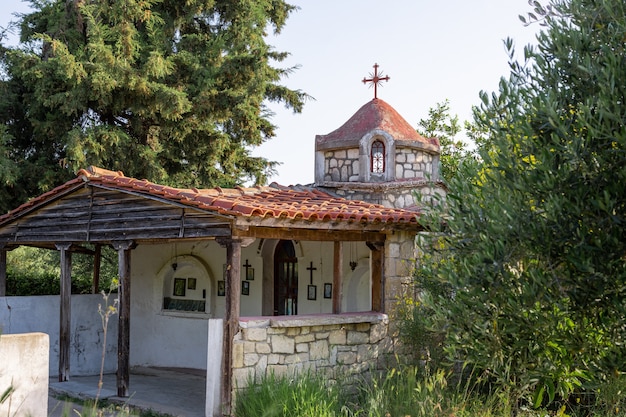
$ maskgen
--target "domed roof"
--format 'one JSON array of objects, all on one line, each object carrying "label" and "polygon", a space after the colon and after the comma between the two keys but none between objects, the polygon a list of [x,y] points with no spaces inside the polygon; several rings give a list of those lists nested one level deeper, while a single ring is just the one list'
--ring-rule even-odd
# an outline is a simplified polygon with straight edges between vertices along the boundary
[{"label": "domed roof", "polygon": [[389,134],[396,140],[420,142],[429,145],[439,147],[439,141],[435,138],[425,138],[418,133],[393,107],[381,99],[375,98],[364,105],[346,122],[340,127],[334,131],[326,135],[316,135],[316,146],[322,146],[326,147],[350,141],[357,142],[366,134],[374,130],[381,130]]}]

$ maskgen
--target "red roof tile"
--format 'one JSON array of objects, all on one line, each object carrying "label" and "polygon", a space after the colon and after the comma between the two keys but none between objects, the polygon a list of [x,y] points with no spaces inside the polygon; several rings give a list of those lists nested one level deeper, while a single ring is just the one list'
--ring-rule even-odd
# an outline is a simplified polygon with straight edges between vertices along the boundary
[{"label": "red roof tile", "polygon": [[157,184],[124,176],[121,172],[110,171],[95,167],[78,171],[78,177],[40,196],[33,199],[14,210],[0,217],[0,224],[7,222],[41,205],[54,200],[82,186],[85,182],[123,191],[130,191],[160,198],[192,207],[234,217],[278,218],[299,219],[310,221],[341,221],[365,223],[386,223],[411,225],[417,225],[417,213],[412,211],[390,208],[361,201],[346,200],[316,189],[295,188],[276,185],[260,187],[225,189],[220,188],[204,189],[181,189]]},{"label": "red roof tile", "polygon": [[340,127],[334,131],[326,135],[318,135],[316,138],[316,144],[336,142],[342,142],[348,140],[353,140],[358,141],[366,134],[376,129],[382,130],[388,133],[396,140],[403,140],[420,142],[425,144],[439,146],[439,141],[435,138],[425,138],[418,133],[391,105],[380,99],[373,99],[364,105],[346,122]]}]

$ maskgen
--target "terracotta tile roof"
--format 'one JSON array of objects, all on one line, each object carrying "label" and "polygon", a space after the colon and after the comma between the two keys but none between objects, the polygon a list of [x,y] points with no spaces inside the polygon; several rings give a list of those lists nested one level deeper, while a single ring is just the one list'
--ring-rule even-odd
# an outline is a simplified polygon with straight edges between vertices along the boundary
[{"label": "terracotta tile roof", "polygon": [[148,181],[127,177],[120,171],[115,172],[95,167],[79,170],[77,177],[54,189],[33,199],[14,210],[0,217],[0,224],[7,222],[41,205],[59,198],[81,187],[87,182],[113,189],[144,194],[192,207],[234,217],[281,218],[315,221],[343,221],[363,223],[403,224],[417,226],[418,213],[406,210],[387,208],[381,205],[343,199],[314,188],[288,187],[277,185],[247,188],[239,187],[232,189],[215,188],[209,189],[184,189],[160,185]]},{"label": "terracotta tile roof", "polygon": [[396,140],[402,140],[419,142],[439,147],[439,141],[435,138],[425,138],[418,133],[391,105],[380,99],[373,99],[364,105],[347,121],[340,127],[334,131],[326,135],[316,135],[316,144],[336,142],[340,142],[350,140],[358,141],[366,134],[376,129],[384,131],[388,133]]}]

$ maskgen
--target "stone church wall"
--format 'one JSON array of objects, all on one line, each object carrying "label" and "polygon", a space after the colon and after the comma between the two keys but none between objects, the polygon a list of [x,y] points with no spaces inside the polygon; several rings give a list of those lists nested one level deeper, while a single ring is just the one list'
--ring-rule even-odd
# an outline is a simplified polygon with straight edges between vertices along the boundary
[{"label": "stone church wall", "polygon": [[339,182],[358,182],[360,173],[359,168],[359,149],[343,149],[341,150],[337,150],[325,152],[324,161],[325,159],[324,176],[324,181]]},{"label": "stone church wall", "polygon": [[[390,168],[395,170],[395,178],[405,180],[431,179],[435,176],[433,168],[434,160],[434,156],[419,149],[404,147],[396,149],[395,158],[395,167]],[[341,149],[339,150],[326,151],[324,154],[324,182],[361,182],[359,164],[359,149]]]},{"label": "stone church wall", "polygon": [[396,150],[396,155],[395,159],[396,163],[395,170],[395,178],[398,179],[408,180],[417,179],[431,179],[433,175],[433,156],[418,149],[406,148],[400,148]]}]

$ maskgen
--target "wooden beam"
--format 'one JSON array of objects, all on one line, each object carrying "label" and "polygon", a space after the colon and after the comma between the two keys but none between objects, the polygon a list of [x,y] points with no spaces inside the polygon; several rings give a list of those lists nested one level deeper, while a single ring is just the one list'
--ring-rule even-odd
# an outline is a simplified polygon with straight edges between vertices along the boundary
[{"label": "wooden beam", "polygon": [[0,249],[0,297],[6,296],[7,278],[7,250],[3,244]]},{"label": "wooden beam", "polygon": [[250,237],[268,239],[278,239],[308,241],[360,241],[385,242],[386,235],[381,232],[375,232],[334,230],[332,229],[326,230],[288,228],[250,227],[244,230],[239,229],[233,231],[233,235],[237,237]]},{"label": "wooden beam", "polygon": [[56,246],[60,253],[61,272],[60,279],[60,319],[59,342],[59,373],[58,378],[59,382],[64,382],[69,380],[70,372],[70,352],[71,330],[71,252],[69,251],[71,244],[56,244]]},{"label": "wooden beam", "polygon": [[333,266],[333,282],[332,305],[333,314],[337,314],[341,313],[342,289],[343,258],[343,246],[342,242],[334,241]]},{"label": "wooden beam", "polygon": [[384,302],[383,304],[384,296],[384,245],[376,245],[368,242],[367,246],[371,249],[371,272],[372,286],[371,290],[372,302],[372,311],[380,312],[384,312]]},{"label": "wooden beam", "polygon": [[218,239],[219,244],[226,247],[226,253],[225,302],[224,331],[223,346],[222,367],[221,400],[225,415],[230,415],[232,396],[233,383],[232,378],[233,374],[232,370],[233,364],[233,340],[239,329],[241,281],[241,241],[237,239]]},{"label": "wooden beam", "polygon": [[102,248],[100,244],[96,244],[94,249],[93,270],[92,290],[92,294],[97,294],[99,291],[100,276],[101,268],[101,254]]},{"label": "wooden beam", "polygon": [[134,242],[130,241],[114,242],[113,247],[118,253],[118,272],[119,276],[118,299],[119,297],[118,308],[119,323],[118,326],[118,356],[117,383],[117,395],[120,397],[129,397],[130,361],[129,362],[130,343],[130,305],[131,299],[130,294],[131,282],[131,250],[134,246]]}]

